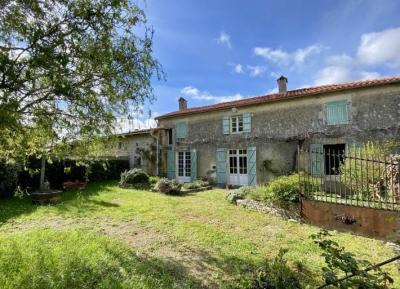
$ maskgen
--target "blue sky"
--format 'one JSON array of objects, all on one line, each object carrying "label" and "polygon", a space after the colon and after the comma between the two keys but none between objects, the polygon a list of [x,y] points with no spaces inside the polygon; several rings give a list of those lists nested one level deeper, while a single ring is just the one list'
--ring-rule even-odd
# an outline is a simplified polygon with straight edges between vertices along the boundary
[{"label": "blue sky", "polygon": [[333,0],[317,1],[305,0],[253,1],[203,0],[192,1],[186,0],[147,0],[144,9],[148,18],[148,24],[154,28],[154,55],[160,62],[166,75],[166,81],[153,81],[154,93],[157,99],[154,103],[144,105],[145,117],[149,107],[155,116],[178,109],[177,99],[182,96],[187,99],[190,107],[205,105],[228,100],[266,94],[276,91],[276,77],[282,74],[289,78],[289,89],[309,86],[400,74],[400,0]]}]

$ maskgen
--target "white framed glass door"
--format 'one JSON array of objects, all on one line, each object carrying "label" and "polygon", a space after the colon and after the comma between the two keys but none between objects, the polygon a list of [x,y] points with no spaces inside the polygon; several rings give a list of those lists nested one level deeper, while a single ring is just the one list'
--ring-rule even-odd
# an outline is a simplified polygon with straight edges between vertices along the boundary
[{"label": "white framed glass door", "polygon": [[247,150],[234,149],[230,149],[232,150],[229,150],[228,159],[229,184],[239,186],[248,185],[248,183]]},{"label": "white framed glass door", "polygon": [[179,151],[177,156],[178,160],[177,159],[178,165],[178,181],[183,182],[190,182],[191,180],[191,153],[188,151]]}]

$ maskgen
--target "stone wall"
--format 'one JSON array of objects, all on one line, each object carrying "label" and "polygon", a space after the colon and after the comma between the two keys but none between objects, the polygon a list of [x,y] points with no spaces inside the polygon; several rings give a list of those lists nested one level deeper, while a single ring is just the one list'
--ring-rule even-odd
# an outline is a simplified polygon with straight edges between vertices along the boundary
[{"label": "stone wall", "polygon": [[400,237],[400,212],[369,208],[359,207],[332,203],[308,200],[304,200],[302,203],[301,212],[302,217],[305,222],[331,230],[335,230],[353,232],[364,236],[390,240],[398,240]]},{"label": "stone wall", "polygon": [[[216,165],[216,148],[237,149],[244,149],[249,146],[255,146],[257,150],[257,177],[258,183],[264,183],[275,177],[275,173],[264,171],[262,164],[264,160],[270,160],[272,169],[279,174],[286,174],[296,169],[296,151],[299,144],[307,147],[311,143],[333,144],[361,142],[386,138],[400,138],[400,84],[382,87],[352,90],[289,100],[276,101],[255,106],[239,107],[234,111],[230,109],[221,111],[202,113],[180,117],[176,117],[159,121],[159,126],[166,129],[174,128],[178,121],[188,121],[188,136],[184,141],[174,143],[174,150],[194,149],[198,150],[198,177],[203,176]],[[329,126],[325,124],[323,107],[327,101],[347,99],[351,104],[351,123],[346,125],[339,125]],[[252,129],[250,133],[224,135],[222,131],[222,117],[244,113],[249,111],[252,115]]]}]

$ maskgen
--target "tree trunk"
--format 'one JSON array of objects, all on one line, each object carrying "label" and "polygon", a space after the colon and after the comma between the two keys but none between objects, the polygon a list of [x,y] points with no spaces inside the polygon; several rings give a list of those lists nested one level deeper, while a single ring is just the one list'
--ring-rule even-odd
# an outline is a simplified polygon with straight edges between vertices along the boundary
[{"label": "tree trunk", "polygon": [[45,171],[46,159],[44,155],[42,155],[41,162],[40,180],[40,191],[44,192],[44,185],[45,175]]}]

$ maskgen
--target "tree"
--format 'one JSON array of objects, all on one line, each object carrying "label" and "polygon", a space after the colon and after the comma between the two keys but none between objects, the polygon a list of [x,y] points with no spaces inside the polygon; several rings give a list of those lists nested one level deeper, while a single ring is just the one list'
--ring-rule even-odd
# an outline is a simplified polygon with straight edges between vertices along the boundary
[{"label": "tree", "polygon": [[33,155],[40,157],[51,147],[54,154],[63,154],[72,147],[83,156],[99,147],[96,141],[112,134],[116,115],[125,115],[133,108],[139,107],[147,99],[153,100],[151,81],[153,76],[162,77],[160,66],[153,56],[152,47],[153,30],[147,26],[145,15],[138,5],[129,0],[0,0],[0,158],[12,160],[18,159],[22,160]]}]

